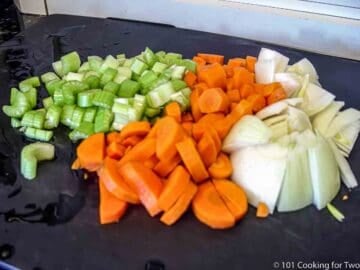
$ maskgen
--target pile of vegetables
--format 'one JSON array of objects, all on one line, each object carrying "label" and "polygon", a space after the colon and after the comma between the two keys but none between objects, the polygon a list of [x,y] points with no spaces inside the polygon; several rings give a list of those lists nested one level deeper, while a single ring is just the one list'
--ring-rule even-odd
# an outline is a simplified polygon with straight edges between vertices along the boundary
[{"label": "pile of vegetables", "polygon": [[[340,190],[340,178],[348,188],[356,188],[357,182],[346,159],[352,150],[360,130],[360,111],[351,108],[340,111],[345,102],[335,101],[335,96],[321,87],[315,68],[306,58],[288,66],[289,58],[275,51],[262,48],[258,57],[232,58],[225,63],[222,55],[199,53],[191,60],[182,58],[181,54],[160,52],[154,53],[147,47],[140,55],[128,59],[122,54],[115,57],[110,55],[103,59],[97,56],[89,56],[83,64],[76,52],[69,53],[53,64],[54,71],[40,76],[50,96],[42,101],[44,109],[37,106],[37,89],[41,85],[38,77],[29,78],[19,84],[19,89],[11,89],[10,105],[3,106],[3,112],[10,117],[12,126],[20,129],[26,136],[37,140],[48,141],[53,137],[53,129],[61,123],[71,129],[69,136],[72,141],[83,140],[78,146],[72,169],[83,169],[98,174],[100,198],[99,216],[101,224],[117,222],[123,217],[129,205],[142,204],[151,217],[161,214],[160,221],[167,225],[175,224],[190,207],[199,221],[214,229],[230,228],[246,215],[249,203],[257,208],[257,217],[263,218],[277,210],[281,212],[294,211],[313,204],[320,210],[326,206],[339,222],[345,217],[330,203]],[[47,143],[35,143],[24,147],[21,157],[21,171],[25,178],[32,179],[36,176],[37,161],[54,158],[54,147]]]}]

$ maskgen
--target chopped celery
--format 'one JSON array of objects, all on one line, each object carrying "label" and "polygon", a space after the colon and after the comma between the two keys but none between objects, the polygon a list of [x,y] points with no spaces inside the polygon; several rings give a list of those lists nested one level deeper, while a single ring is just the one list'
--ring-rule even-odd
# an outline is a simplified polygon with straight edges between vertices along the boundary
[{"label": "chopped celery", "polygon": [[185,71],[186,68],[183,66],[174,66],[172,69],[171,78],[174,79],[182,79],[184,75]]},{"label": "chopped celery", "polygon": [[62,85],[62,89],[69,92],[70,93],[76,94],[78,93],[86,90],[89,89],[89,86],[83,82],[77,81],[68,81]]},{"label": "chopped celery", "polygon": [[170,82],[161,85],[156,88],[148,93],[147,96],[147,101],[150,106],[154,108],[159,107],[163,105],[169,101],[171,96],[175,92]]},{"label": "chopped celery", "polygon": [[120,87],[120,85],[112,81],[108,82],[104,87],[103,90],[106,91],[110,92],[115,95],[116,95]]},{"label": "chopped celery", "polygon": [[84,78],[84,74],[82,73],[78,73],[70,72],[62,78],[67,81],[82,81]]},{"label": "chopped celery", "polygon": [[44,109],[40,109],[42,110],[29,111],[25,113],[21,121],[21,126],[28,127],[33,127],[38,129],[42,129],[44,124],[46,112]]},{"label": "chopped celery", "polygon": [[100,81],[100,86],[105,86],[106,84],[114,79],[118,72],[117,69],[115,69],[110,67],[106,69],[102,75]]},{"label": "chopped celery", "polygon": [[85,111],[83,118],[83,122],[94,122],[97,111],[97,108],[95,107],[89,107],[91,108],[86,108]]},{"label": "chopped celery", "polygon": [[196,71],[196,63],[193,61],[189,59],[184,59],[178,64],[184,66],[185,66],[187,70],[188,70],[195,73]]},{"label": "chopped celery", "polygon": [[143,88],[149,88],[152,84],[152,83],[158,79],[158,78],[155,72],[151,71],[145,71],[141,76],[139,79],[139,82]]},{"label": "chopped celery", "polygon": [[81,63],[80,57],[78,53],[75,51],[70,53],[69,53],[61,57],[62,71],[64,75],[68,74],[70,72],[77,72],[80,67]]},{"label": "chopped celery", "polygon": [[54,105],[52,105],[48,107],[47,110],[45,117],[44,128],[47,129],[52,129],[58,127],[60,121],[61,111],[62,111],[61,107]]},{"label": "chopped celery", "polygon": [[342,222],[345,218],[345,216],[334,206],[330,203],[328,203],[327,206],[328,211],[331,213],[334,218],[340,222]]},{"label": "chopped celery", "polygon": [[145,114],[146,116],[151,118],[156,116],[160,114],[161,110],[160,108],[155,108],[147,107],[145,110]]},{"label": "chopped celery", "polygon": [[160,62],[156,62],[153,66],[151,70],[157,74],[161,74],[162,73],[166,70],[168,66],[165,64]]},{"label": "chopped celery", "polygon": [[94,94],[92,102],[93,105],[108,109],[111,109],[113,105],[115,97],[115,95],[110,92],[106,91],[99,91]]},{"label": "chopped celery", "polygon": [[130,79],[132,75],[132,71],[131,71],[130,67],[118,67],[117,70],[119,75],[125,76],[128,79]]},{"label": "chopped celery", "polygon": [[94,133],[94,124],[90,122],[82,122],[78,127],[69,133],[69,138],[74,142],[78,140],[87,138],[88,137]]},{"label": "chopped celery", "polygon": [[78,71],[80,73],[84,73],[90,70],[90,66],[89,62],[84,62],[80,67]]},{"label": "chopped celery", "polygon": [[36,140],[43,141],[50,141],[53,136],[53,131],[41,129],[31,127],[27,127],[25,130],[24,135],[29,138]]},{"label": "chopped celery", "polygon": [[50,106],[54,104],[53,98],[50,96],[48,97],[47,97],[42,100],[43,106],[45,109],[48,109]]},{"label": "chopped celery", "polygon": [[53,95],[54,103],[55,105],[62,106],[65,104],[64,99],[63,90],[60,88],[59,88],[55,90]]},{"label": "chopped celery", "polygon": [[127,58],[123,64],[123,67],[129,67],[130,68],[135,60],[135,58],[129,58],[128,60]]},{"label": "chopped celery", "polygon": [[48,72],[42,75],[41,76],[41,81],[46,84],[47,83],[53,80],[59,80],[60,78],[53,72]]},{"label": "chopped celery", "polygon": [[127,98],[132,97],[140,90],[140,84],[137,82],[128,79],[124,81],[123,81],[117,93],[118,96]]},{"label": "chopped celery", "polygon": [[24,94],[26,97],[28,101],[31,108],[34,108],[36,106],[37,102],[37,90],[34,88],[29,89],[26,93],[25,91]]},{"label": "chopped celery", "polygon": [[132,64],[131,67],[132,72],[133,72],[138,75],[142,74],[143,72],[144,71],[149,68],[148,67],[147,64],[146,64],[142,61],[136,58]]},{"label": "chopped celery", "polygon": [[54,62],[53,61],[52,66],[55,72],[58,76],[63,77],[64,75],[62,63],[59,59],[59,61]]},{"label": "chopped celery", "polygon": [[69,105],[75,104],[76,100],[75,92],[73,91],[71,87],[63,87],[62,91],[63,99],[64,104]]},{"label": "chopped celery", "polygon": [[24,146],[21,152],[21,158],[20,162],[21,166],[21,173],[25,178],[30,180],[35,178],[37,173],[37,165],[38,161],[49,160],[53,159],[55,155],[55,148],[53,145],[46,143],[41,143],[37,142]]},{"label": "chopped celery", "polygon": [[20,91],[25,92],[26,92],[33,88],[38,87],[40,86],[40,82],[39,77],[35,76],[33,77],[31,77],[24,80],[19,83],[19,87]]},{"label": "chopped celery", "polygon": [[103,62],[103,59],[101,57],[97,56],[88,56],[88,60],[90,67],[91,70],[95,71],[99,71],[100,68]]},{"label": "chopped celery", "polygon": [[20,120],[17,118],[11,118],[11,125],[13,128],[17,128],[21,127],[21,120]]},{"label": "chopped celery", "polygon": [[4,105],[2,108],[3,111],[7,116],[12,117],[18,118],[22,117],[25,113],[31,109],[30,103],[23,92],[21,92],[15,88],[11,88],[10,104],[12,105]]},{"label": "chopped celery", "polygon": [[101,91],[100,89],[93,89],[89,90],[79,93],[77,97],[77,105],[80,107],[89,107],[93,106],[93,102],[92,101],[94,97],[95,94]]},{"label": "chopped celery", "polygon": [[94,131],[95,133],[104,132],[108,132],[110,129],[114,116],[111,110],[101,108],[99,109],[98,110],[95,119],[94,127]]},{"label": "chopped celery", "polygon": [[101,66],[99,70],[101,73],[105,72],[105,70],[109,68],[116,69],[119,65],[119,61],[111,55],[108,55],[105,59]]},{"label": "chopped celery", "polygon": [[152,50],[147,47],[146,47],[145,51],[143,53],[143,58],[145,62],[148,66],[152,67],[157,60],[157,57]]},{"label": "chopped celery", "polygon": [[57,79],[47,82],[45,87],[49,95],[53,96],[55,91],[55,90],[59,89],[63,88],[62,87],[66,82],[62,80],[56,80]]},{"label": "chopped celery", "polygon": [[87,84],[89,89],[95,89],[100,87],[100,79],[99,77],[94,75],[91,75],[87,77],[82,81],[86,84]]},{"label": "chopped celery", "polygon": [[178,91],[182,89],[187,87],[186,81],[185,83],[183,80],[177,79],[173,79],[175,80],[171,80],[172,85],[175,91]]}]

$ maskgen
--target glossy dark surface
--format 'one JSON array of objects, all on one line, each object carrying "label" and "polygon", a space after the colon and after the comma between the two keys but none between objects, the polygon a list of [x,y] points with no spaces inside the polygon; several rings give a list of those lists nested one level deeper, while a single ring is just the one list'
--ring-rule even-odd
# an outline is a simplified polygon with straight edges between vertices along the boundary
[{"label": "glossy dark surface", "polygon": [[[70,170],[74,147],[65,135],[65,129],[60,129],[55,132],[56,162],[43,162],[39,168],[37,180],[28,181],[19,176],[6,186],[1,179],[0,191],[0,245],[9,243],[17,250],[7,261],[23,269],[33,269],[37,267],[46,270],[144,269],[148,261],[159,261],[165,265],[165,269],[177,270],[208,269],[272,269],[273,262],[295,260],[308,261],[359,261],[360,233],[360,191],[356,189],[350,193],[348,201],[341,201],[343,189],[333,203],[347,216],[343,223],[339,223],[328,214],[327,209],[319,212],[313,206],[297,212],[286,214],[277,213],[265,220],[255,219],[255,210],[251,208],[246,218],[231,230],[221,231],[212,230],[198,222],[190,211],[173,227],[165,227],[158,219],[150,218],[142,207],[131,207],[119,224],[100,226],[98,222],[98,193],[96,180],[80,181],[79,176]],[[178,29],[173,27],[116,20],[54,15],[43,19],[14,39],[0,45],[0,106],[9,102],[9,86],[17,84],[20,79],[29,74],[41,74],[50,70],[51,63],[65,53],[76,49],[84,60],[89,55],[102,55],[124,53],[131,56],[139,53],[147,46],[156,51],[163,50],[183,53],[185,57],[191,57],[198,52],[211,52],[223,54],[227,57],[257,55],[262,46],[276,49],[290,57],[292,63],[306,56],[316,65],[323,87],[336,94],[338,100],[345,100],[347,107],[360,108],[360,67],[359,62],[308,53],[231,37]],[[1,152],[0,161],[8,159],[18,174],[20,149],[26,142],[18,132],[10,128],[10,120],[0,112],[0,126],[4,131],[0,134]],[[358,141],[350,158],[350,162],[356,175],[360,178],[360,145]],[[9,223],[9,210],[16,217]]]}]

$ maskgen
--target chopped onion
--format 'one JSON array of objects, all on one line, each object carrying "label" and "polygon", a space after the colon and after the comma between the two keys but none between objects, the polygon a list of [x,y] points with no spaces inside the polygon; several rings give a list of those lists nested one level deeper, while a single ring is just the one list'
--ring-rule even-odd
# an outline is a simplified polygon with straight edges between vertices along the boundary
[{"label": "chopped onion", "polygon": [[353,108],[349,108],[337,114],[337,116],[333,119],[328,128],[327,133],[328,136],[331,137],[335,135],[343,129],[354,122],[360,120],[360,111]]},{"label": "chopped onion", "polygon": [[357,139],[359,135],[360,127],[360,119],[352,124],[349,125],[339,132],[333,137],[334,142],[339,146],[337,147],[343,148],[345,152],[346,150],[347,155],[349,155],[354,146]]},{"label": "chopped onion", "polygon": [[256,82],[259,83],[268,84],[273,82],[274,81],[275,67],[275,61],[271,59],[272,60],[269,60],[257,61],[255,65],[255,72]]},{"label": "chopped onion", "polygon": [[300,132],[308,129],[312,129],[312,126],[309,118],[306,113],[299,109],[289,106],[288,109],[287,114],[288,112],[288,123],[290,132],[293,131],[298,131]]},{"label": "chopped onion", "polygon": [[312,64],[307,58],[303,58],[303,59],[288,67],[287,71],[296,73],[304,76],[304,75],[308,74],[309,76],[310,81],[314,83],[314,82],[318,81],[318,77],[319,78],[315,68]]},{"label": "chopped onion", "polygon": [[301,80],[302,82],[302,80],[300,76],[294,73],[276,73],[274,76],[274,81],[279,82],[282,86],[286,92],[287,96],[290,97],[292,96],[300,90],[302,86]]},{"label": "chopped onion", "polygon": [[256,116],[261,119],[263,119],[276,115],[280,114],[286,111],[289,105],[294,106],[296,106],[302,103],[303,99],[301,98],[292,98],[288,99],[285,99],[272,104],[271,105],[266,107],[257,113]]},{"label": "chopped onion", "polygon": [[276,51],[265,48],[262,48],[259,53],[258,58],[258,62],[260,62],[268,60],[273,60],[275,63],[275,71],[274,73],[284,72],[288,64],[289,60],[289,58],[283,55]]},{"label": "chopped onion", "polygon": [[310,116],[312,116],[318,113],[327,107],[335,98],[335,96],[329,92],[322,88],[312,83],[309,83],[309,84],[305,91],[304,96],[304,101],[302,104],[302,109]]},{"label": "chopped onion", "polygon": [[316,114],[312,120],[312,124],[314,128],[315,129],[320,132],[323,136],[326,136],[326,133],[329,126],[332,121],[336,115],[344,105],[346,103],[338,101],[334,101],[328,106],[323,110],[317,114]]}]

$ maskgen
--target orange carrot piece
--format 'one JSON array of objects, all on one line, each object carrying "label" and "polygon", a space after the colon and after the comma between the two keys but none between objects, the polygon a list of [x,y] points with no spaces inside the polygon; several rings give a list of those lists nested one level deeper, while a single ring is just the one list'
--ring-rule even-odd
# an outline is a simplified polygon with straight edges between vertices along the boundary
[{"label": "orange carrot piece", "polygon": [[227,81],[226,86],[226,90],[229,91],[233,89],[234,89],[234,82],[232,78],[229,78]]},{"label": "orange carrot piece", "polygon": [[75,159],[71,166],[72,171],[73,170],[76,170],[81,169],[81,164],[78,158],[76,159]]},{"label": "orange carrot piece", "polygon": [[181,125],[184,130],[188,136],[192,136],[192,132],[193,126],[194,124],[191,122],[183,122]]},{"label": "orange carrot piece", "polygon": [[159,163],[159,159],[155,156],[157,155],[154,155],[152,156],[146,160],[144,161],[144,165],[149,168],[152,169]]},{"label": "orange carrot piece", "polygon": [[184,80],[189,87],[193,87],[196,83],[197,82],[197,78],[196,74],[190,71],[186,72],[186,73],[184,77]]},{"label": "orange carrot piece", "polygon": [[[221,140],[216,130],[213,125],[215,122],[215,120],[212,124],[210,123],[208,124],[199,122],[193,125],[193,138],[198,142],[204,134],[205,133],[209,133],[209,134],[212,138],[215,144],[217,151],[218,152],[221,148]],[[221,118],[223,120],[224,118],[225,117]]]},{"label": "orange carrot piece", "polygon": [[211,164],[211,165],[208,169],[209,173],[212,178],[219,179],[225,179],[230,177],[233,171],[232,165],[229,158],[226,154],[221,152],[218,156],[215,162]]},{"label": "orange carrot piece", "polygon": [[187,171],[183,166],[177,166],[171,173],[166,181],[165,187],[164,187],[158,200],[158,205],[162,210],[167,211],[172,207],[184,191],[190,181],[190,175]]},{"label": "orange carrot piece", "polygon": [[244,99],[248,97],[253,94],[255,93],[253,85],[249,84],[243,84],[240,89],[240,95],[241,99]]},{"label": "orange carrot piece", "polygon": [[[265,94],[264,88],[265,90],[265,84],[264,84],[257,83],[253,85],[254,91],[256,93],[264,96],[265,98],[264,92]],[[266,96],[268,96],[267,94]]]},{"label": "orange carrot piece", "polygon": [[202,66],[206,64],[205,58],[204,60],[203,58],[198,56],[194,56],[192,60],[199,66]]},{"label": "orange carrot piece", "polygon": [[121,141],[121,144],[126,147],[130,146],[134,146],[143,140],[143,137],[136,135],[131,136],[127,137]]},{"label": "orange carrot piece", "polygon": [[208,181],[198,186],[198,190],[195,196],[192,201],[192,208],[194,213],[198,220],[210,227],[214,229],[224,229],[232,227],[235,225],[235,219],[231,212],[228,209],[218,193],[215,188],[211,181]]},{"label": "orange carrot piece", "polygon": [[201,112],[204,113],[227,112],[228,111],[230,103],[228,96],[225,93],[221,88],[210,88],[202,93],[199,98],[198,103],[199,101],[199,107]]},{"label": "orange carrot piece", "polygon": [[234,82],[234,87],[238,89],[241,89],[241,86],[244,84],[252,84],[255,82],[255,78],[254,73],[249,72],[246,68],[242,67],[236,67],[238,68],[234,68],[234,74],[233,78]]},{"label": "orange carrot piece", "polygon": [[117,140],[119,133],[115,131],[113,132],[111,132],[106,135],[106,142],[108,145],[115,141],[117,141]]},{"label": "orange carrot piece", "polygon": [[175,156],[169,159],[161,160],[157,163],[153,169],[158,175],[162,177],[166,177],[169,173],[173,171],[176,166],[181,162],[181,158],[177,153]]},{"label": "orange carrot piece", "polygon": [[226,84],[226,73],[223,67],[219,64],[215,63],[216,64],[212,64],[204,66],[198,73],[198,78],[199,82],[203,82],[207,84],[209,88],[215,88],[219,87],[221,88],[225,88]]},{"label": "orange carrot piece", "polygon": [[233,111],[237,105],[239,103],[235,102],[231,102],[230,106],[230,110]]},{"label": "orange carrot piece", "polygon": [[198,53],[197,56],[202,58],[203,59],[208,63],[210,64],[217,63],[221,65],[223,65],[224,60],[224,56],[222,55],[213,54],[205,53]]},{"label": "orange carrot piece", "polygon": [[199,95],[209,88],[206,83],[200,82],[202,83],[198,83],[193,86],[193,92],[194,90],[198,91]]},{"label": "orange carrot piece", "polygon": [[159,122],[156,135],[156,154],[160,161],[161,160],[169,159],[176,155],[177,151],[175,145],[178,142],[182,140],[185,134],[180,124],[176,122],[174,118],[167,116],[158,120]]},{"label": "orange carrot piece", "polygon": [[248,204],[246,195],[243,189],[239,186],[233,182],[229,180],[220,179],[218,180],[213,180],[213,183],[217,191],[227,207],[234,217],[235,217],[236,222],[244,217],[248,210]]},{"label": "orange carrot piece", "polygon": [[77,152],[77,156],[81,165],[81,167],[89,171],[95,171],[101,167],[105,156],[105,137],[104,133],[98,133],[90,136],[86,139],[81,142],[76,151]]},{"label": "orange carrot piece", "polygon": [[265,107],[266,105],[266,101],[264,97],[262,95],[258,94],[252,94],[246,99],[252,104],[253,112],[255,113],[259,111]]},{"label": "orange carrot piece", "polygon": [[128,183],[130,187],[136,191],[142,204],[144,205],[150,216],[154,216],[161,212],[161,210],[158,205],[157,202],[163,188],[163,184],[161,180],[152,170],[148,168],[139,161],[130,161],[125,163],[119,167],[119,171],[124,180]]},{"label": "orange carrot piece", "polygon": [[182,119],[181,118],[181,109],[180,104],[174,101],[167,104],[164,109],[164,115],[167,116],[173,117],[178,123],[180,123]]},{"label": "orange carrot piece", "polygon": [[204,133],[199,142],[197,145],[197,148],[200,155],[205,166],[208,167],[216,161],[217,157],[217,151],[216,146],[210,134],[208,133]]},{"label": "orange carrot piece", "polygon": [[188,112],[187,112],[182,115],[182,119],[181,122],[193,122],[194,120],[192,114]]},{"label": "orange carrot piece", "polygon": [[215,122],[213,125],[218,135],[221,140],[224,139],[229,132],[231,128],[234,124],[236,122],[233,117],[229,117],[232,112],[223,119]]},{"label": "orange carrot piece", "polygon": [[115,141],[113,141],[107,146],[106,151],[106,155],[111,158],[115,159],[119,159],[125,154],[126,146],[122,145],[123,144],[118,143]]},{"label": "orange carrot piece", "polygon": [[197,187],[193,182],[189,181],[184,191],[180,196],[173,206],[163,214],[160,220],[165,224],[169,226],[173,224],[180,219],[180,218],[186,211],[189,207],[197,191]]},{"label": "orange carrot piece", "polygon": [[249,101],[245,100],[241,100],[233,110],[228,114],[226,118],[227,118],[231,121],[230,122],[231,127],[245,115],[252,114],[252,109],[253,111],[252,105]]},{"label": "orange carrot piece", "polygon": [[199,183],[203,181],[209,177],[208,173],[200,156],[199,152],[198,152],[192,139],[188,137],[176,144],[176,147],[180,155],[183,162],[196,183]]},{"label": "orange carrot piece", "polygon": [[233,77],[234,73],[233,67],[226,65],[223,66],[223,67],[225,71],[227,78],[229,78]]},{"label": "orange carrot piece", "polygon": [[246,65],[246,60],[242,58],[232,58],[228,60],[227,65],[233,68],[240,67],[245,67]]},{"label": "orange carrot piece", "polygon": [[129,161],[134,161],[134,160],[143,162],[148,159],[155,154],[156,144],[156,139],[154,138],[145,138],[133,147],[127,152],[125,154],[119,162],[119,164],[123,164]]},{"label": "orange carrot piece", "polygon": [[280,83],[278,82],[273,82],[275,83],[271,83],[269,84],[263,85],[263,89],[261,90],[263,90],[262,95],[265,97],[269,97],[273,92],[275,90],[282,87]]},{"label": "orange carrot piece", "polygon": [[255,72],[255,64],[257,60],[257,58],[252,56],[246,56],[246,68],[251,72]]},{"label": "orange carrot piece", "polygon": [[135,191],[131,189],[127,183],[122,178],[118,171],[117,161],[113,159],[106,157],[103,165],[98,171],[98,175],[100,179],[106,187],[106,189],[116,197],[123,201],[136,204],[139,203],[139,199]]},{"label": "orange carrot piece", "polygon": [[145,121],[134,121],[136,122],[131,122],[126,125],[121,131],[120,134],[120,138],[126,138],[132,136],[138,136],[142,137],[147,135],[151,128],[149,122]]},{"label": "orange carrot piece", "polygon": [[116,197],[106,189],[106,188],[102,181],[99,181],[99,187],[100,199],[99,212],[100,224],[107,224],[111,223],[118,222],[125,213],[128,206],[128,204],[122,200]]},{"label": "orange carrot piece", "polygon": [[286,93],[282,87],[274,90],[267,98],[267,104],[269,105],[284,99],[287,97]]},{"label": "orange carrot piece", "polygon": [[216,121],[223,119],[226,116],[222,113],[218,112],[219,113],[210,113],[206,114],[200,118],[197,122],[197,123],[202,124],[211,125]]},{"label": "orange carrot piece", "polygon": [[268,217],[269,213],[269,210],[266,204],[262,202],[259,202],[258,206],[257,207],[256,217],[260,218],[264,218]]},{"label": "orange carrot piece", "polygon": [[201,118],[203,114],[202,113],[200,110],[199,105],[200,90],[196,89],[195,89],[191,92],[190,97],[191,112],[194,120],[197,121]]},{"label": "orange carrot piece", "polygon": [[228,99],[229,97],[230,102],[239,102],[241,99],[240,95],[240,91],[237,89],[232,89],[227,91]]}]

